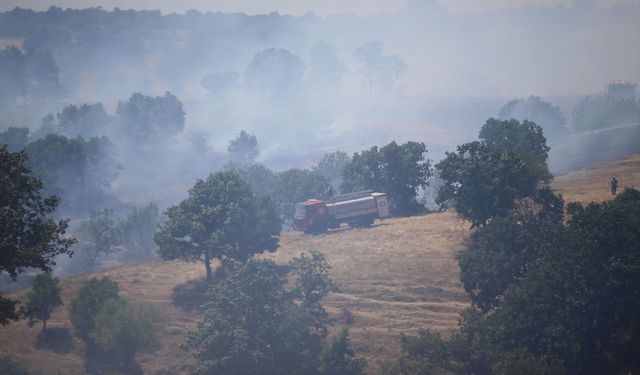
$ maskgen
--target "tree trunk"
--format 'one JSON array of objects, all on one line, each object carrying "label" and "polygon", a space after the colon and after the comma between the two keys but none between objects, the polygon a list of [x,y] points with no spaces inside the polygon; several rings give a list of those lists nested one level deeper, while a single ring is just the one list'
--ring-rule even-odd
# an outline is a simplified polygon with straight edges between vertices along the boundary
[{"label": "tree trunk", "polygon": [[45,318],[43,321],[42,332],[46,331],[46,324],[47,320]]},{"label": "tree trunk", "polygon": [[208,252],[205,252],[204,257],[204,261],[206,270],[207,284],[211,284],[212,280],[212,271],[210,262],[210,258]]}]

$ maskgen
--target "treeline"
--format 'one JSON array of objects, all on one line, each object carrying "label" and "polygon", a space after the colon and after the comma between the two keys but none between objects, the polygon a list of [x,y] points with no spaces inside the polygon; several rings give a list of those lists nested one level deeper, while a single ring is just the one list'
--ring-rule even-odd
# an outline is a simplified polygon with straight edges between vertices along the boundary
[{"label": "treeline", "polygon": [[459,257],[462,282],[473,304],[460,318],[460,329],[445,340],[436,332],[426,329],[415,336],[406,335],[401,338],[403,357],[389,365],[391,373],[414,374],[434,373],[453,374],[544,374],[633,373],[640,369],[639,355],[640,327],[635,316],[640,306],[640,280],[638,276],[640,239],[640,192],[629,188],[608,202],[583,205],[570,202],[565,208],[563,198],[549,189],[550,176],[546,167],[547,147],[540,128],[532,122],[502,121],[489,120],[480,131],[480,140],[459,146],[456,152],[450,153],[435,167],[444,183],[437,196],[441,204],[454,206],[459,215],[477,228],[472,234],[467,248]]}]

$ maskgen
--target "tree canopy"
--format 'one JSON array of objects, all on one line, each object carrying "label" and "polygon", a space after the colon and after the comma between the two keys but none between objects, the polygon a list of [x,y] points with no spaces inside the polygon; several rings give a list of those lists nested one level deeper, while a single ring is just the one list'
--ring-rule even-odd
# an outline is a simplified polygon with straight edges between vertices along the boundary
[{"label": "tree canopy", "polygon": [[256,53],[244,72],[244,83],[251,92],[268,97],[281,97],[290,95],[300,90],[301,85],[305,70],[304,64],[299,57],[285,49],[281,49],[269,48]]},{"label": "tree canopy", "polygon": [[74,138],[80,136],[87,138],[105,135],[107,132],[107,127],[111,120],[109,116],[101,103],[89,104],[84,104],[77,106],[72,104],[63,108],[62,112],[55,114],[57,115],[50,114],[44,117],[40,127],[36,133],[44,138],[48,134],[54,134],[63,135],[70,138]]},{"label": "tree canopy", "polygon": [[517,213],[493,221],[473,235],[469,248],[459,258],[465,289],[471,293],[473,307],[464,313],[460,322],[461,329],[447,342],[433,332],[425,331],[416,337],[404,337],[406,373],[419,373],[423,370],[471,373],[566,373],[571,374],[594,373],[628,373],[640,370],[640,324],[635,317],[640,306],[640,258],[637,250],[640,246],[640,191],[628,189],[611,201],[586,205],[571,202],[567,208],[567,216],[559,220],[528,213]]},{"label": "tree canopy", "polygon": [[287,272],[272,261],[253,259],[245,263],[236,263],[225,278],[210,287],[208,294],[209,301],[205,306],[204,316],[197,329],[189,334],[187,344],[193,352],[197,362],[191,371],[195,374],[220,373],[231,374],[363,374],[364,363],[354,357],[345,333],[337,340],[325,346],[324,341],[327,336],[327,315],[320,302],[333,287],[328,275],[329,266],[322,254],[315,252],[294,259],[290,264],[294,287],[287,287]]},{"label": "tree canopy", "polygon": [[198,261],[203,260],[207,271],[207,281],[211,281],[212,277],[210,261],[213,257],[222,261],[233,260],[245,261],[253,255],[265,251],[276,251],[281,224],[273,205],[267,197],[255,197],[248,184],[241,179],[236,173],[229,171],[212,174],[205,180],[199,180],[189,192],[189,197],[180,203],[167,209],[166,214],[168,219],[160,228],[155,237],[161,257],[165,259],[182,259],[188,261]]},{"label": "tree canopy", "polygon": [[78,294],[71,302],[69,314],[71,322],[75,329],[77,335],[85,341],[86,367],[90,373],[138,373],[134,357],[137,352],[153,348],[157,341],[157,332],[159,328],[160,317],[156,310],[145,304],[139,304],[133,305],[127,300],[118,295],[118,284],[107,277],[89,279],[82,286]]},{"label": "tree canopy", "polygon": [[185,121],[185,112],[182,104],[175,95],[167,92],[163,96],[153,97],[143,95],[140,93],[134,93],[127,101],[119,101],[116,112],[123,132],[131,137],[132,141],[137,142],[146,142],[154,138],[164,139],[169,138],[179,133],[184,129]]},{"label": "tree canopy", "polygon": [[407,69],[407,64],[402,58],[394,54],[386,55],[383,54],[383,43],[379,41],[372,41],[356,48],[354,54],[361,66],[361,72],[367,80],[369,93],[371,94],[373,87],[377,87],[381,90],[388,90],[392,89],[396,82],[404,73]]},{"label": "tree canopy", "polygon": [[46,330],[46,323],[50,316],[52,311],[63,304],[60,293],[60,289],[58,285],[58,280],[53,278],[49,272],[36,275],[32,283],[32,290],[28,293],[27,309],[27,313],[29,320],[29,325],[32,326],[35,322],[39,320],[43,322],[42,331]]},{"label": "tree canopy", "polygon": [[544,101],[539,97],[535,96],[531,96],[525,99],[517,99],[510,101],[501,108],[499,115],[500,119],[505,120],[515,119],[521,121],[528,120],[542,127],[550,143],[554,143],[568,135],[569,131],[566,118],[560,109],[548,102]]},{"label": "tree canopy", "polygon": [[257,138],[253,134],[249,134],[243,130],[232,140],[230,141],[227,148],[228,152],[232,155],[232,159],[234,162],[245,163],[253,162],[259,154],[259,150]]},{"label": "tree canopy", "polygon": [[492,218],[505,216],[522,204],[526,205],[526,199],[533,200],[542,205],[553,205],[553,199],[538,185],[548,183],[552,177],[546,164],[548,148],[541,128],[534,123],[526,120],[521,123],[516,120],[497,120],[490,118],[481,129],[479,136],[481,140],[459,145],[456,152],[446,152],[446,157],[435,166],[439,177],[443,182],[438,191],[436,202],[443,206],[451,204],[462,218],[469,220],[473,227],[483,226]]},{"label": "tree canopy", "polygon": [[345,164],[341,191],[346,192],[368,189],[388,193],[391,204],[391,208],[394,213],[404,215],[415,213],[421,208],[416,199],[417,189],[427,187],[427,181],[432,173],[430,160],[425,157],[427,151],[425,144],[412,141],[399,145],[394,141],[381,148],[375,146],[367,150],[354,154],[349,162]]},{"label": "tree canopy", "polygon": [[571,124],[573,129],[580,132],[592,131],[619,126],[623,126],[637,124],[640,117],[640,103],[634,96],[623,97],[607,94],[587,96],[577,104],[572,113],[572,120]]},{"label": "tree canopy", "polygon": [[45,138],[29,143],[25,149],[29,157],[29,165],[35,176],[43,180],[46,192],[61,196],[67,205],[75,207],[87,207],[90,200],[94,200],[104,195],[104,191],[110,187],[112,182],[118,175],[121,167],[114,157],[113,146],[107,137],[95,137],[85,140],[80,137],[71,139],[61,135],[49,134]]},{"label": "tree canopy", "polygon": [[[42,182],[33,176],[27,165],[27,154],[23,151],[15,153],[9,152],[5,146],[0,146],[0,229],[0,274],[8,274],[13,280],[27,268],[35,268],[45,271],[50,271],[55,264],[55,256],[62,254],[72,254],[71,247],[76,240],[65,236],[68,225],[68,220],[55,220],[50,216],[55,210],[59,202],[58,198],[52,196],[45,198],[41,197]],[[17,301],[4,298],[0,294],[0,324],[5,325],[11,320],[17,320],[19,316],[15,309]]]}]

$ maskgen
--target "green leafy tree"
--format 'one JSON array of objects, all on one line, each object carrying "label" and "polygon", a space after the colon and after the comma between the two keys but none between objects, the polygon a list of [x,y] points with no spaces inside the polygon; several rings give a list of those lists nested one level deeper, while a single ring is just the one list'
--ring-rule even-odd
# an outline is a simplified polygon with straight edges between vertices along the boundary
[{"label": "green leafy tree", "polygon": [[102,352],[109,357],[109,367],[126,371],[135,368],[135,354],[141,351],[152,349],[158,342],[158,333],[160,321],[160,317],[157,311],[148,305],[132,306],[125,298],[112,298],[105,301],[94,319],[94,326],[89,335],[91,339]]},{"label": "green leafy tree", "polygon": [[577,104],[572,113],[572,127],[575,131],[582,132],[592,131],[619,126],[637,124],[640,117],[640,104],[637,99],[632,96],[620,97],[607,94],[600,94],[586,97]]},{"label": "green leafy tree", "polygon": [[427,181],[432,173],[430,160],[425,157],[427,151],[425,144],[411,141],[399,146],[395,141],[381,148],[375,146],[370,149],[354,154],[349,162],[344,166],[343,179],[341,191],[349,192],[366,189],[371,189],[389,194],[392,211],[397,214],[405,215],[417,212],[421,207],[416,200],[417,189],[427,187]]},{"label": "green leafy tree", "polygon": [[569,134],[569,130],[567,127],[567,121],[561,110],[556,106],[554,106],[548,102],[544,101],[539,97],[531,96],[525,99],[518,99],[510,101],[501,108],[499,115],[500,119],[505,120],[515,119],[521,121],[528,120],[542,127],[550,142],[556,142]]},{"label": "green leafy tree", "polygon": [[339,192],[343,181],[343,174],[345,166],[352,160],[346,152],[338,151],[334,152],[324,154],[318,164],[317,169],[329,182],[332,188],[336,193]]},{"label": "green leafy tree", "polygon": [[473,227],[486,225],[489,219],[499,216],[505,216],[515,208],[518,200],[535,195],[537,185],[540,181],[538,171],[532,171],[529,164],[524,161],[514,152],[505,150],[477,141],[458,146],[456,153],[447,152],[445,158],[436,165],[439,176],[443,181],[443,185],[439,189],[436,202],[442,205],[451,203],[461,217],[470,221]]},{"label": "green leafy tree", "polygon": [[91,278],[82,285],[77,297],[72,300],[69,311],[70,320],[78,336],[89,343],[93,343],[91,335],[95,327],[95,318],[107,301],[118,298],[118,285],[108,277],[102,277],[101,279],[95,278]]},{"label": "green leafy tree", "polygon": [[135,361],[135,354],[141,351],[153,348],[158,341],[158,332],[161,319],[157,311],[149,305],[141,304],[133,306],[125,299],[118,295],[118,285],[106,276],[99,279],[93,278],[85,282],[82,286],[77,297],[72,300],[70,310],[70,320],[76,331],[77,335],[86,342],[86,368],[91,373],[140,373],[139,367]]},{"label": "green leafy tree", "polygon": [[299,57],[285,49],[280,49],[270,48],[256,53],[244,73],[244,83],[247,89],[254,93],[260,94],[267,97],[281,97],[294,94],[299,91],[304,75],[305,69],[304,64]]},{"label": "green leafy tree", "polygon": [[105,135],[110,119],[103,106],[102,103],[88,104],[85,103],[80,106],[73,105],[69,105],[63,108],[62,112],[55,115],[49,114],[42,119],[41,126],[36,133],[36,137],[44,137],[48,134],[54,134],[63,135],[70,138],[81,136],[87,138]]},{"label": "green leafy tree", "polygon": [[152,97],[143,95],[140,93],[134,93],[128,100],[119,102],[116,111],[122,131],[130,137],[133,142],[140,142],[145,143],[152,139],[167,139],[179,133],[184,129],[185,119],[185,112],[182,104],[175,95],[166,92],[164,96]]},{"label": "green leafy tree", "polygon": [[220,172],[211,175],[205,180],[199,180],[189,192],[189,197],[180,203],[167,209],[166,213],[168,220],[162,225],[154,238],[159,248],[159,253],[163,259],[182,259],[186,261],[204,261],[208,282],[212,281],[211,259],[216,258],[223,262],[230,260],[245,261],[253,255],[266,251],[276,251],[281,226],[281,222],[270,200],[265,197],[255,197],[248,184],[233,172]]},{"label": "green leafy tree", "polygon": [[249,184],[254,194],[259,196],[262,195],[271,195],[275,188],[277,173],[264,166],[264,165],[256,162],[254,163],[242,163],[231,161],[224,166],[224,170],[231,171],[238,174],[242,180]]},{"label": "green leafy tree", "polygon": [[39,50],[27,48],[26,53],[14,46],[9,46],[0,50],[0,88],[0,107],[3,107],[13,102],[16,98],[27,95],[35,97],[50,96],[60,94],[61,89],[58,75],[58,68],[55,61],[52,56],[50,51],[39,49]]},{"label": "green leafy tree", "polygon": [[318,199],[327,198],[327,192],[328,181],[318,172],[305,169],[292,168],[279,173],[276,176],[275,183],[270,193],[283,219],[288,220],[292,220],[295,210],[295,204],[311,198],[316,198]]},{"label": "green leafy tree", "polygon": [[27,144],[29,140],[29,129],[25,127],[25,128],[10,127],[5,131],[0,134],[0,146],[7,145],[8,150],[11,152],[16,152],[22,150]]},{"label": "green leafy tree", "polygon": [[[71,247],[76,240],[65,236],[68,225],[68,220],[55,221],[51,216],[60,201],[55,197],[41,197],[42,182],[33,176],[27,165],[27,154],[23,151],[15,153],[9,152],[6,146],[0,146],[0,229],[0,274],[8,274],[12,281],[27,268],[35,268],[45,271],[50,271],[55,264],[55,257],[62,254],[72,255]],[[16,320],[21,316],[16,310],[17,301],[5,298],[0,293],[0,324],[5,325],[11,320]]]},{"label": "green leafy tree", "polygon": [[79,228],[75,232],[79,240],[77,253],[81,259],[83,268],[94,269],[99,258],[121,250],[122,237],[113,219],[113,209],[105,209],[103,210],[93,210],[90,215],[89,219],[81,223]]},{"label": "green leafy tree", "polygon": [[310,60],[310,66],[308,75],[306,79],[315,90],[320,90],[320,92],[328,93],[335,90],[339,87],[342,76],[346,73],[347,69],[344,63],[339,59],[337,49],[333,46],[324,42],[319,42],[311,49]]},{"label": "green leafy tree", "polygon": [[32,326],[35,322],[39,320],[43,322],[42,331],[46,331],[46,323],[49,318],[52,311],[63,304],[60,294],[60,289],[58,284],[58,280],[53,278],[50,273],[41,273],[36,276],[32,283],[32,290],[28,293],[27,309],[27,313],[29,320],[29,325]]},{"label": "green leafy tree", "polygon": [[332,338],[328,344],[326,344],[320,356],[320,365],[319,370],[320,374],[345,375],[356,375],[365,373],[366,360],[356,357],[350,343],[347,330],[343,329],[336,337]]},{"label": "green leafy tree", "polygon": [[[209,301],[205,306],[204,316],[197,329],[189,334],[187,344],[197,360],[192,373],[201,374],[214,373],[237,374],[309,374],[362,373],[362,363],[354,358],[348,342],[344,337],[335,344],[330,344],[322,361],[323,343],[327,335],[326,325],[326,313],[319,302],[330,291],[332,283],[328,278],[328,264],[319,252],[295,259],[291,265],[295,282],[294,289],[287,289],[287,272],[271,261],[253,259],[245,263],[237,263],[224,279],[210,287]],[[340,372],[346,369],[354,372]]]},{"label": "green leafy tree", "polygon": [[498,120],[491,118],[483,125],[479,134],[479,139],[485,143],[503,150],[511,151],[517,154],[519,158],[527,163],[531,171],[538,173],[538,179],[546,182],[551,179],[551,175],[548,170],[547,163],[549,148],[546,143],[546,139],[543,134],[543,129],[535,123],[525,119],[521,124],[518,120]]},{"label": "green leafy tree", "polygon": [[524,277],[530,268],[542,256],[541,249],[537,244],[540,238],[561,237],[563,229],[562,222],[535,215],[529,212],[522,215],[513,215],[497,218],[489,225],[472,234],[468,250],[462,253],[459,258],[459,262],[461,270],[461,279],[475,306],[487,313],[498,307],[506,290],[511,285]]},{"label": "green leafy tree", "polygon": [[82,208],[88,206],[104,195],[104,191],[110,188],[111,184],[118,175],[121,167],[115,159],[112,143],[105,137],[95,137],[85,140],[79,137],[70,139],[62,135],[49,134],[45,138],[29,143],[25,149],[29,157],[29,165],[36,176],[42,180],[48,192],[61,196],[68,205],[73,208]]},{"label": "green leafy tree", "polygon": [[126,218],[118,223],[115,227],[115,231],[118,241],[124,249],[126,249],[128,254],[133,256],[137,259],[142,259],[152,257],[157,254],[157,247],[153,239],[158,227],[160,220],[160,214],[157,204],[151,203],[139,209],[135,208],[128,214]]},{"label": "green leafy tree", "polygon": [[[516,216],[495,220],[482,229],[460,262],[465,288],[477,291],[472,295],[473,307],[463,313],[459,331],[448,341],[439,340],[432,331],[409,339],[410,345],[405,347],[405,361],[418,366],[405,373],[422,373],[419,369],[430,368],[432,373],[441,370],[465,373],[570,373],[627,373],[640,369],[638,342],[640,338],[640,324],[635,317],[640,305],[640,278],[637,271],[640,266],[637,250],[640,245],[640,191],[628,189],[611,201],[583,206],[574,202],[568,205],[565,220],[554,220],[543,216],[523,218]],[[474,276],[464,280],[464,274]]]},{"label": "green leafy tree", "polygon": [[368,84],[369,94],[372,93],[373,87],[377,86],[382,90],[388,90],[392,89],[396,82],[404,73],[407,69],[407,64],[402,58],[396,55],[383,55],[383,43],[379,41],[372,41],[356,48],[354,54],[361,66],[361,72],[365,77]]},{"label": "green leafy tree", "polygon": [[257,138],[253,134],[249,134],[243,130],[236,136],[236,138],[230,141],[227,150],[232,156],[233,161],[241,163],[250,163],[254,161],[259,154],[259,150]]}]

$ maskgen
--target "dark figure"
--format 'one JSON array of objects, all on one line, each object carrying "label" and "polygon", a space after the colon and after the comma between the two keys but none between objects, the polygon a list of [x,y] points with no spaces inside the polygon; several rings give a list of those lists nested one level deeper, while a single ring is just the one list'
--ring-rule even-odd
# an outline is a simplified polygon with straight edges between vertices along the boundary
[{"label": "dark figure", "polygon": [[616,195],[617,190],[618,182],[615,176],[613,176],[610,182],[611,190],[612,195]]}]

